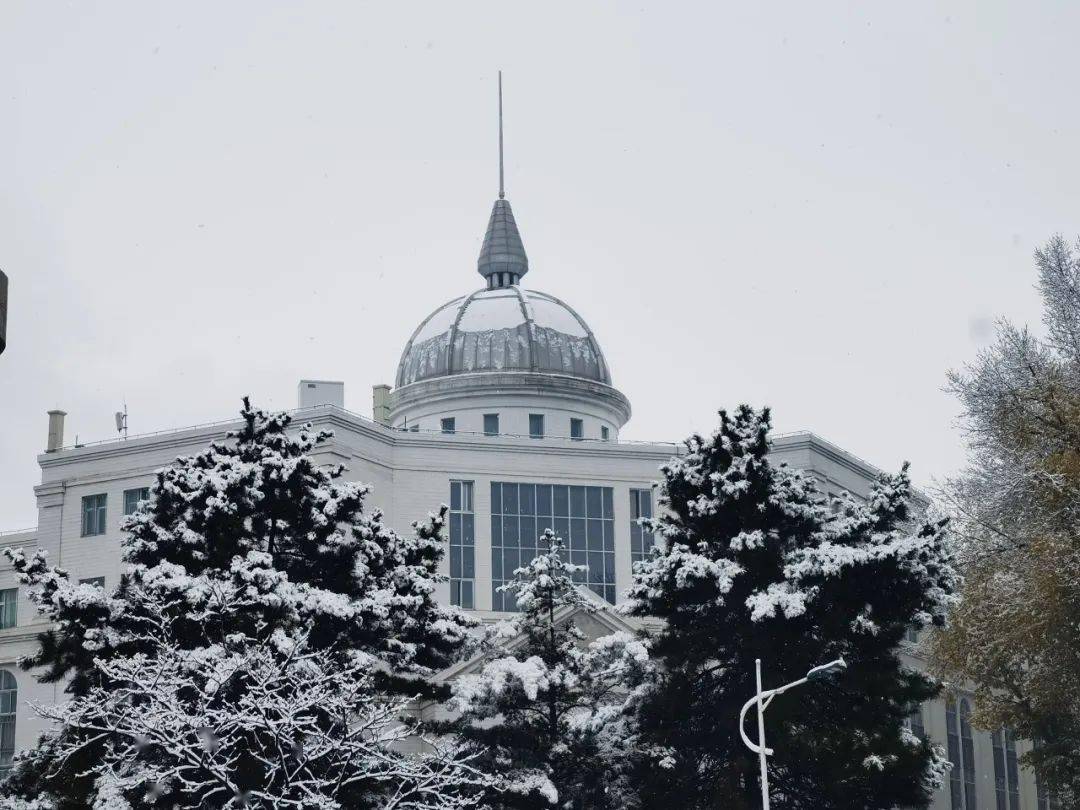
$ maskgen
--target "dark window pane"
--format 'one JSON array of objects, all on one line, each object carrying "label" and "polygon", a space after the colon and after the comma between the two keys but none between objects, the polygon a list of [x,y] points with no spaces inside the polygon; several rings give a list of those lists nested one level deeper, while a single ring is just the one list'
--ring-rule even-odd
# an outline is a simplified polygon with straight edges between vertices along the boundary
[{"label": "dark window pane", "polygon": [[537,485],[537,515],[552,515],[552,487],[549,485]]},{"label": "dark window pane", "polygon": [[568,487],[556,485],[553,488],[553,500],[554,510],[553,514],[557,516],[569,516]]},{"label": "dark window pane", "polygon": [[590,518],[597,518],[602,516],[601,498],[601,489],[598,487],[589,487],[586,489],[587,499],[587,513]]},{"label": "dark window pane", "polygon": [[470,581],[461,582],[461,606],[468,609],[474,609],[473,596],[473,583]]},{"label": "dark window pane", "polygon": [[462,515],[462,542],[466,545],[473,545],[475,536],[474,522],[475,516],[471,513],[466,513]]},{"label": "dark window pane", "polygon": [[467,579],[471,579],[475,577],[475,556],[472,548],[465,548],[462,555],[462,569],[461,576]]},{"label": "dark window pane", "polygon": [[515,516],[503,516],[503,546],[516,548],[519,544],[519,533],[518,518]]},{"label": "dark window pane", "polygon": [[502,534],[501,530],[502,526],[502,518],[497,514],[492,516],[491,521],[491,542],[493,546],[502,546]]},{"label": "dark window pane", "polygon": [[450,540],[451,544],[460,544],[462,535],[461,524],[461,515],[457,513],[451,513],[449,522],[450,532]]},{"label": "dark window pane", "polygon": [[611,519],[602,521],[604,534],[603,547],[605,551],[614,551],[614,523]]},{"label": "dark window pane", "polygon": [[450,599],[452,605],[460,605],[460,581],[456,580],[451,580],[450,585]]},{"label": "dark window pane", "polygon": [[461,483],[454,481],[456,482],[451,482],[451,501],[450,506],[452,510],[461,510]]},{"label": "dark window pane", "polygon": [[589,576],[588,578],[590,582],[602,582],[604,569],[603,552],[588,551],[588,556]]},{"label": "dark window pane", "polygon": [[602,488],[603,510],[603,517],[608,518],[613,518],[613,490],[609,487]]},{"label": "dark window pane", "polygon": [[602,521],[599,519],[589,519],[587,522],[587,547],[590,551],[603,549],[603,534]]},{"label": "dark window pane", "polygon": [[522,517],[520,520],[520,544],[522,548],[537,548],[538,544],[538,537],[535,517]]},{"label": "dark window pane", "polygon": [[515,570],[520,567],[521,561],[519,553],[516,549],[505,549],[503,553],[504,559],[504,575],[507,579],[511,579],[514,575]]},{"label": "dark window pane", "polygon": [[501,514],[501,485],[496,482],[492,482],[490,486],[491,494],[491,510],[493,514]]},{"label": "dark window pane", "polygon": [[586,522],[584,518],[572,518],[570,521],[570,542],[573,547],[586,548]]},{"label": "dark window pane", "polygon": [[585,517],[585,488],[580,486],[572,486],[570,489],[570,514],[574,517]]},{"label": "dark window pane", "polygon": [[502,583],[500,582],[493,582],[492,587],[492,610],[504,610],[503,598],[504,594],[498,590]]},{"label": "dark window pane", "polygon": [[533,485],[523,484],[519,486],[519,510],[521,515],[536,515],[536,510],[535,489]]},{"label": "dark window pane", "polygon": [[449,560],[450,577],[461,577],[461,551],[460,547],[451,545],[449,551],[450,551]]},{"label": "dark window pane", "polygon": [[[615,583],[615,559],[613,553],[606,553],[603,555],[604,559],[604,574],[603,581],[606,583]],[[467,573],[466,576],[472,576],[472,573]]]},{"label": "dark window pane", "polygon": [[503,571],[502,549],[494,549],[492,556],[492,580],[502,580],[504,576]]},{"label": "dark window pane", "polygon": [[485,434],[491,436],[499,434],[499,418],[498,414],[485,414],[483,420]]},{"label": "dark window pane", "polygon": [[514,515],[518,513],[518,484],[503,484],[502,491],[502,498],[503,514]]}]

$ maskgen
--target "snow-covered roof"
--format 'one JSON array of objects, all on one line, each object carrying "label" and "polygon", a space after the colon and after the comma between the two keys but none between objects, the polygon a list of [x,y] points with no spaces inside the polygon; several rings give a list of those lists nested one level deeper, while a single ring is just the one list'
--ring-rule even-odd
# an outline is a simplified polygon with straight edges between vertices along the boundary
[{"label": "snow-covered roof", "polygon": [[513,285],[483,290],[455,299],[440,307],[424,320],[406,345],[399,365],[396,383],[398,387],[429,378],[481,372],[521,371],[546,372],[589,379],[611,385],[611,377],[602,351],[587,324],[571,307],[553,296]]}]

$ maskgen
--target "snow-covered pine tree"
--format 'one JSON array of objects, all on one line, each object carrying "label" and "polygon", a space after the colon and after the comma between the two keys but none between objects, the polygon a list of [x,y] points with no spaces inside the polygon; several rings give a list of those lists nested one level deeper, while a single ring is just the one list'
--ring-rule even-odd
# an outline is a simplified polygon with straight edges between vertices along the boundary
[{"label": "snow-covered pine tree", "polygon": [[[319,467],[309,454],[332,435],[305,427],[290,434],[288,414],[269,416],[244,400],[242,429],[196,456],[182,458],[159,472],[148,503],[125,521],[122,580],[114,592],[71,583],[65,572],[48,568],[42,554],[30,559],[9,555],[54,628],[43,634],[39,652],[22,663],[28,668],[43,668],[45,681],[64,681],[77,706],[55,734],[46,735],[31,755],[17,762],[0,795],[30,799],[46,797],[60,810],[88,807],[116,793],[108,807],[289,807],[376,807],[397,786],[378,779],[343,781],[326,763],[304,761],[305,777],[322,784],[328,795],[312,790],[309,803],[296,802],[295,772],[281,796],[258,797],[273,781],[255,733],[229,741],[229,796],[223,794],[221,775],[200,765],[180,778],[174,749],[120,728],[107,732],[74,720],[96,697],[132,687],[123,673],[174,655],[184,661],[194,685],[177,691],[177,713],[196,717],[209,699],[205,685],[217,678],[212,697],[230,709],[256,689],[260,670],[296,681],[294,655],[309,669],[316,664],[352,673],[363,669],[369,701],[392,704],[414,694],[434,694],[426,677],[454,660],[466,644],[474,621],[434,601],[443,512],[415,525],[414,537],[401,536],[384,525],[380,511],[363,509],[367,487],[342,479],[344,467]],[[249,671],[236,667],[214,674],[204,666],[210,660],[233,661],[246,657],[261,663]],[[305,749],[302,739],[275,766],[293,774]],[[178,746],[218,736],[211,727],[182,731]],[[372,758],[399,756],[372,739],[366,749]],[[450,762],[442,771],[450,795],[458,765]],[[337,719],[324,716],[315,721],[332,738]],[[369,705],[359,700],[355,710],[362,717]],[[135,703],[152,703],[158,696],[145,695]],[[115,774],[127,779],[117,794]],[[109,721],[103,707],[97,724]]]},{"label": "snow-covered pine tree", "polygon": [[762,658],[767,689],[800,678],[812,667],[842,656],[850,666],[835,683],[814,683],[775,698],[766,715],[773,807],[777,810],[839,810],[925,806],[942,770],[939,752],[904,730],[903,722],[916,706],[939,693],[939,684],[902,666],[896,651],[907,627],[941,623],[957,580],[945,544],[945,521],[916,523],[910,513],[911,489],[906,470],[878,480],[866,504],[845,496],[827,503],[809,476],[768,460],[770,413],[741,406],[732,416],[722,411],[720,429],[708,440],[695,434],[687,442],[687,454],[663,467],[662,514],[649,525],[659,536],[656,552],[636,570],[626,610],[665,621],[651,645],[660,676],[640,702],[641,751],[637,784],[645,807],[666,807],[676,795],[684,808],[759,808],[757,762],[740,741],[736,720],[742,704],[754,694],[754,659]]},{"label": "snow-covered pine tree", "polygon": [[539,543],[545,550],[515,573],[515,580],[503,587],[516,595],[519,614],[492,630],[498,653],[478,674],[462,676],[454,685],[449,708],[460,715],[449,727],[471,744],[480,764],[506,778],[505,792],[491,800],[496,807],[531,808],[555,807],[597,810],[634,807],[637,803],[625,789],[630,710],[650,672],[647,645],[627,633],[614,633],[586,645],[584,635],[567,616],[567,608],[576,606],[590,612],[596,608],[574,585],[571,574],[585,567],[564,562],[564,543],[547,528]]}]

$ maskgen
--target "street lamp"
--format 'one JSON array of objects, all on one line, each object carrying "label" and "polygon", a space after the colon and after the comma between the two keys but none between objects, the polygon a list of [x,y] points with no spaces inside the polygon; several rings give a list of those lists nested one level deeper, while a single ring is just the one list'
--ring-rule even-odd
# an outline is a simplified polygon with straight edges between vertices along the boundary
[{"label": "street lamp", "polygon": [[[757,693],[744,704],[739,714],[739,731],[745,745],[759,756],[763,810],[769,810],[770,805],[767,775],[767,757],[773,754],[773,750],[765,747],[764,728],[764,712],[774,697],[792,688],[808,682],[820,680],[845,669],[847,665],[842,657],[831,662],[813,668],[802,678],[775,689],[762,691],[761,659],[755,659]],[[757,703],[758,744],[751,742],[744,729],[745,716],[750,707]]]}]

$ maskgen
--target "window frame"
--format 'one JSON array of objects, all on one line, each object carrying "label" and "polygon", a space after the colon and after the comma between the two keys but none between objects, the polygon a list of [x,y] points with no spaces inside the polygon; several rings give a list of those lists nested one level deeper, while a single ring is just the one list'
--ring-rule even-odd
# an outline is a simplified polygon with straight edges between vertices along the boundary
[{"label": "window frame", "polygon": [[[476,580],[475,551],[476,547],[475,484],[474,480],[450,479],[450,508],[448,512],[448,544],[449,552],[448,567],[451,604],[466,609],[476,609]],[[472,576],[466,576],[470,571]]]},{"label": "window frame", "polygon": [[440,419],[440,429],[442,434],[452,435],[456,433],[456,417],[444,417]]},{"label": "window frame", "polygon": [[584,421],[582,418],[572,417],[570,419],[570,438],[576,441],[580,441],[584,439]]},{"label": "window frame", "polygon": [[0,589],[0,629],[10,629],[18,626],[18,587]]},{"label": "window frame", "polygon": [[97,493],[89,495],[82,496],[81,503],[81,537],[99,536],[106,533],[107,515],[107,493]]},{"label": "window frame", "polygon": [[0,774],[5,773],[11,769],[15,748],[15,739],[17,720],[18,692],[18,682],[15,674],[7,668],[0,668]]},{"label": "window frame", "polygon": [[[544,414],[529,413],[528,417],[529,437],[533,439],[543,439],[545,434],[545,423]],[[539,425],[539,431],[535,430],[535,425]]]},{"label": "window frame", "polygon": [[[499,413],[485,413],[482,418],[483,424],[483,432],[485,436],[496,436],[500,435],[500,424]],[[494,426],[494,430],[489,429],[489,420],[493,420]]]},{"label": "window frame", "polygon": [[[123,490],[123,502],[124,516],[132,515],[137,510],[138,502],[149,499],[150,487],[136,487]],[[141,493],[140,497],[136,498],[129,511],[129,496],[135,493]]]}]

